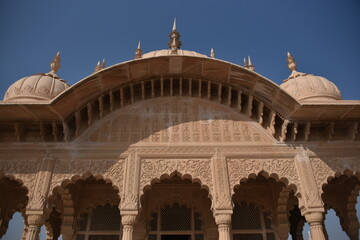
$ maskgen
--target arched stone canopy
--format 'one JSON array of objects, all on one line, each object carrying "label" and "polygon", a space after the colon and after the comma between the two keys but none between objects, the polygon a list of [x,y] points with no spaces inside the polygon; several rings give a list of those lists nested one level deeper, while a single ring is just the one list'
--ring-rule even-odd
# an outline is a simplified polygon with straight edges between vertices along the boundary
[{"label": "arched stone canopy", "polygon": [[29,200],[28,193],[28,189],[24,186],[23,186],[22,182],[16,179],[12,176],[3,174],[0,173],[0,238],[5,234],[8,228],[8,224],[12,217],[15,212],[19,212],[24,215],[26,206]]},{"label": "arched stone canopy", "polygon": [[[328,183],[322,186],[323,189],[322,198],[324,202],[326,210],[334,209],[338,217],[339,217],[342,229],[346,232],[349,237],[354,240],[359,238],[359,229],[360,227],[357,216],[356,211],[357,197],[358,199],[360,188],[360,180],[359,176],[354,175],[349,171],[345,171],[342,175],[338,174],[333,178],[329,178]],[[335,196],[334,192],[338,193]]]},{"label": "arched stone canopy", "polygon": [[[153,179],[151,186],[145,188],[142,197],[141,209],[138,222],[135,228],[134,239],[142,239],[148,235],[152,235],[159,236],[169,234],[204,235],[206,239],[217,239],[218,235],[216,229],[216,224],[212,215],[211,208],[211,201],[208,197],[209,194],[207,190],[201,188],[198,181],[191,180],[191,175],[186,175],[182,176],[177,171],[169,175],[164,175],[159,179]],[[163,213],[173,214],[172,209],[174,206],[180,214],[179,219],[173,218],[176,221],[171,221],[171,218],[166,220],[170,222],[163,222],[165,217]],[[184,219],[183,214],[191,219]],[[198,227],[194,228],[193,224]]]},{"label": "arched stone canopy", "polygon": [[[49,198],[51,208],[47,209],[48,214],[47,219],[48,217],[47,223],[52,226],[48,227],[48,228],[52,229],[51,233],[60,231],[66,240],[72,238],[77,231],[79,222],[78,221],[80,214],[90,211],[98,206],[104,206],[107,204],[111,204],[111,206],[118,206],[120,202],[120,196],[118,191],[118,187],[113,185],[110,179],[104,179],[104,177],[100,175],[95,176],[88,172],[81,175],[76,175],[69,179],[63,180],[61,184],[52,189],[52,194]],[[52,218],[54,211],[59,213],[58,215]],[[57,225],[51,223],[57,220]]]},{"label": "arched stone canopy", "polygon": [[[28,141],[27,137],[22,134],[32,128],[38,128],[40,138],[35,141],[70,141],[77,137],[82,127],[78,125],[82,121],[87,121],[89,126],[98,115],[100,118],[119,107],[145,99],[163,97],[163,95],[155,93],[162,89],[171,96],[187,94],[191,97],[198,97],[228,105],[261,123],[264,128],[269,128],[272,135],[280,141],[295,141],[346,139],[356,139],[357,124],[352,120],[357,117],[359,107],[339,102],[334,106],[330,106],[318,104],[301,104],[273,82],[258,74],[243,67],[220,60],[201,57],[179,56],[163,56],[129,61],[109,67],[87,77],[69,88],[47,103],[40,103],[32,104],[22,103],[23,107],[19,108],[11,102],[0,106],[4,120],[9,116],[15,116],[19,119],[30,122],[18,124],[15,136],[18,141]],[[199,95],[189,89],[184,89],[185,85],[191,85],[190,81],[202,88]],[[349,121],[343,126],[336,121],[326,122],[330,118],[339,118],[339,111],[343,111],[340,117]],[[349,133],[344,136],[342,132],[345,127]],[[36,122],[38,118],[47,120],[46,121]],[[321,123],[313,122],[321,119]],[[6,130],[12,126],[4,126]],[[336,113],[332,110],[336,109]]]}]

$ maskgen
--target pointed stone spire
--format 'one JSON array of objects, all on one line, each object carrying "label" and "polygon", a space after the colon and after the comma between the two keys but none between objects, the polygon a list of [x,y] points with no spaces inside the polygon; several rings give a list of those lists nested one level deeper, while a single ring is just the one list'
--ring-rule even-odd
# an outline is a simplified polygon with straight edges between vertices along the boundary
[{"label": "pointed stone spire", "polygon": [[105,68],[105,58],[103,58],[102,62],[98,61],[96,67],[94,69],[94,73],[99,71]]},{"label": "pointed stone spire", "polygon": [[290,52],[287,52],[287,57],[288,67],[290,71],[296,71],[297,69],[297,62],[296,64],[295,60],[293,56],[291,56]]},{"label": "pointed stone spire", "polygon": [[94,73],[100,71],[102,69],[101,66],[100,61],[98,61],[96,67],[94,69]]},{"label": "pointed stone spire", "polygon": [[140,40],[139,40],[137,48],[135,52],[135,59],[139,59],[143,57],[142,56],[141,44]]},{"label": "pointed stone spire", "polygon": [[172,31],[176,31],[176,18],[174,18],[173,26]]},{"label": "pointed stone spire", "polygon": [[253,66],[249,55],[248,57],[248,69],[252,71],[255,71],[255,67]]},{"label": "pointed stone spire", "polygon": [[215,58],[215,54],[213,48],[211,48],[210,55],[211,58]]},{"label": "pointed stone spire", "polygon": [[178,48],[179,50],[182,44],[180,40],[180,35],[177,31],[176,22],[176,17],[174,20],[172,32],[169,34],[170,40],[168,44],[169,47],[171,51],[171,54],[177,54]]},{"label": "pointed stone spire", "polygon": [[105,64],[105,58],[103,58],[101,66],[101,69],[104,69],[106,67]]},{"label": "pointed stone spire", "polygon": [[245,56],[244,58],[244,67],[247,68],[248,68],[248,66]]}]

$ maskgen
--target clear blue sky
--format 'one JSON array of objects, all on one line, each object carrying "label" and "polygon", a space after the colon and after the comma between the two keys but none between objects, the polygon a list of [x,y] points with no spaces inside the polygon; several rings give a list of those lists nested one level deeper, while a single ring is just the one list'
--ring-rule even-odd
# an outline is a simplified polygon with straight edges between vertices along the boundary
[{"label": "clear blue sky", "polygon": [[105,57],[108,66],[133,58],[137,42],[141,39],[143,52],[167,48],[168,36],[172,26],[172,19],[176,16],[183,46],[181,48],[208,54],[211,48],[215,49],[216,58],[243,65],[243,57],[250,55],[258,73],[279,84],[290,74],[286,62],[286,52],[290,51],[298,63],[298,70],[326,77],[337,85],[342,93],[344,99],[360,99],[360,1],[356,0],[304,1],[284,0],[220,1],[199,0],[193,1],[118,1],[114,0],[100,1],[10,1],[2,0],[0,6],[0,99],[11,84],[22,77],[37,73],[49,71],[49,64],[57,51],[61,51],[61,66],[58,75],[72,84],[92,73],[97,61]]}]

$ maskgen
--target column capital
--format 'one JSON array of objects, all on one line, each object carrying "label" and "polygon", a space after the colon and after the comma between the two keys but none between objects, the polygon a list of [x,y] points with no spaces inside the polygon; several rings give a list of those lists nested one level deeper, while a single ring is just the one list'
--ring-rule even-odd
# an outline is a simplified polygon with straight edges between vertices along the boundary
[{"label": "column capital", "polygon": [[231,222],[232,210],[230,211],[218,211],[214,213],[215,220],[216,224],[221,225],[230,225]]},{"label": "column capital", "polygon": [[134,226],[136,224],[136,220],[138,213],[138,211],[124,211],[126,212],[121,212],[121,221],[123,225],[129,225]]},{"label": "column capital", "polygon": [[324,218],[324,212],[308,212],[304,214],[306,220],[309,224],[313,223],[317,223],[322,224],[322,222]]},{"label": "column capital", "polygon": [[29,226],[35,226],[40,227],[43,223],[43,217],[42,212],[38,212],[32,213],[27,211],[26,213],[27,217],[27,221]]}]

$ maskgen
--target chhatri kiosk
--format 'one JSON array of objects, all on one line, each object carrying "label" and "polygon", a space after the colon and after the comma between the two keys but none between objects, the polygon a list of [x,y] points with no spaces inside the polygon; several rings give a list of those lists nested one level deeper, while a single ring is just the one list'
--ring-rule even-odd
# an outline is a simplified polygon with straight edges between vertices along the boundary
[{"label": "chhatri kiosk", "polygon": [[56,55],[51,64],[51,71],[22,78],[11,85],[0,103],[0,237],[8,231],[9,222],[15,212],[20,212],[25,220],[22,239],[37,240],[41,226],[46,226],[47,240],[57,240],[61,234],[63,240],[285,240],[291,235],[294,240],[303,239],[302,232],[305,221],[310,225],[313,240],[328,239],[323,219],[328,209],[334,209],[340,219],[341,227],[352,240],[359,239],[359,223],[356,213],[356,201],[360,188],[360,101],[341,100],[340,90],[325,77],[299,72],[294,58],[289,54],[287,60],[291,74],[280,86],[257,73],[249,58],[242,67],[216,58],[213,50],[209,56],[192,51],[182,50],[175,22],[169,40],[169,48],[142,54],[139,43],[134,59],[106,67],[104,62],[96,66],[95,72],[71,86],[57,75],[60,64],[60,54]]}]

